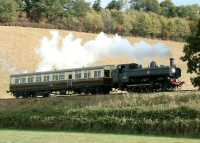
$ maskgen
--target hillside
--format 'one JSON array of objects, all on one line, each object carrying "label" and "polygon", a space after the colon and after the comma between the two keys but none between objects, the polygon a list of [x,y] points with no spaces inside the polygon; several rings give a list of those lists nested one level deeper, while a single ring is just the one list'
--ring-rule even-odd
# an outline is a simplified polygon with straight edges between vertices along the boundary
[{"label": "hillside", "polygon": [[[9,97],[6,93],[7,88],[8,90],[9,80],[9,75],[13,69],[14,68],[19,69],[17,70],[35,71],[40,62],[40,58],[36,52],[36,49],[39,48],[41,40],[44,36],[46,36],[50,37],[50,31],[52,31],[53,30],[44,29],[30,28],[14,27],[10,27],[0,26],[0,81],[1,79],[0,88],[0,98],[5,98]],[[132,42],[137,42],[142,40],[147,42],[150,44],[154,44],[159,42],[164,44],[171,48],[170,49],[172,54],[172,55],[177,61],[178,66],[182,68],[183,70],[182,81],[183,79],[186,83],[183,88],[184,89],[191,89],[193,88],[190,82],[190,77],[191,76],[186,73],[187,68],[186,64],[181,61],[180,58],[183,54],[182,50],[183,50],[184,43],[170,41],[166,41],[151,39],[147,39],[136,37],[128,37],[128,39]],[[95,38],[95,34],[86,33],[72,32],[69,33],[73,33],[76,37],[83,39],[83,42],[90,40]],[[119,61],[111,61],[110,59],[104,61],[106,64],[119,63]],[[162,61],[159,59],[159,64],[168,64],[169,62],[168,60]],[[61,31],[60,32],[62,36],[66,36],[69,32],[69,31]]]}]

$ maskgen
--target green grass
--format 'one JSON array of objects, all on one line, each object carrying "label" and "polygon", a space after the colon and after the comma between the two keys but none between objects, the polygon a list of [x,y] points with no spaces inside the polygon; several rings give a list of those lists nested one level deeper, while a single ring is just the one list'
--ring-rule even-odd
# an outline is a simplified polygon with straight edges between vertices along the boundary
[{"label": "green grass", "polygon": [[128,95],[114,95],[84,96],[78,96],[54,98],[35,99],[0,100],[0,129],[23,129],[36,130],[40,129],[47,130],[92,132],[105,133],[119,133],[155,135],[169,135],[187,137],[200,137],[200,92],[168,92],[144,94],[139,94],[135,93]]},{"label": "green grass", "polygon": [[106,134],[99,134],[83,133],[63,132],[54,132],[34,131],[28,131],[8,130],[0,130],[0,143],[199,143],[200,141],[200,140],[196,139],[178,138],[163,137],[145,136],[124,135]]}]

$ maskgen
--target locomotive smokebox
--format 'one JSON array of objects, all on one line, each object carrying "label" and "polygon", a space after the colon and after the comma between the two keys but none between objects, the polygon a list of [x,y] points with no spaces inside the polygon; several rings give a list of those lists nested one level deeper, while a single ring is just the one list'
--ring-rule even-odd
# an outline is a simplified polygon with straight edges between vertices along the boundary
[{"label": "locomotive smokebox", "polygon": [[174,58],[170,58],[170,66],[172,67],[176,67],[176,62]]}]

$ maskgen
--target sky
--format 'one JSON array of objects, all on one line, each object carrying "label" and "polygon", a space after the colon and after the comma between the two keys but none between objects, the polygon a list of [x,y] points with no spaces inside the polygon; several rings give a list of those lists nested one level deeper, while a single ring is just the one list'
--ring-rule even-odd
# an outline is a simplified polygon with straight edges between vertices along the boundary
[{"label": "sky", "polygon": [[[185,5],[198,4],[200,5],[200,0],[171,0],[177,5]],[[112,0],[101,0],[102,2],[102,6],[104,7]],[[88,1],[92,2],[95,0],[89,0]]]}]

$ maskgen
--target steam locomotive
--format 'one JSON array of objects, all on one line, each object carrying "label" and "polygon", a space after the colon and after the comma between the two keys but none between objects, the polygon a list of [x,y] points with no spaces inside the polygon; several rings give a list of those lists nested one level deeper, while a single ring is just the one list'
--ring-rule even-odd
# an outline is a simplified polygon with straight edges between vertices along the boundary
[{"label": "steam locomotive", "polygon": [[171,58],[169,67],[164,65],[158,66],[155,61],[151,62],[149,68],[144,68],[140,65],[135,63],[127,64],[113,65],[109,65],[93,67],[80,68],[63,70],[45,72],[41,72],[22,74],[10,75],[10,87],[9,91],[13,96],[17,97],[25,97],[23,98],[40,96],[47,97],[54,93],[58,93],[61,95],[65,95],[71,92],[79,94],[83,93],[88,94],[108,94],[113,88],[130,91],[136,92],[153,91],[162,91],[173,90],[182,85],[183,83],[178,80],[181,76],[181,69],[176,66],[175,60]]}]

